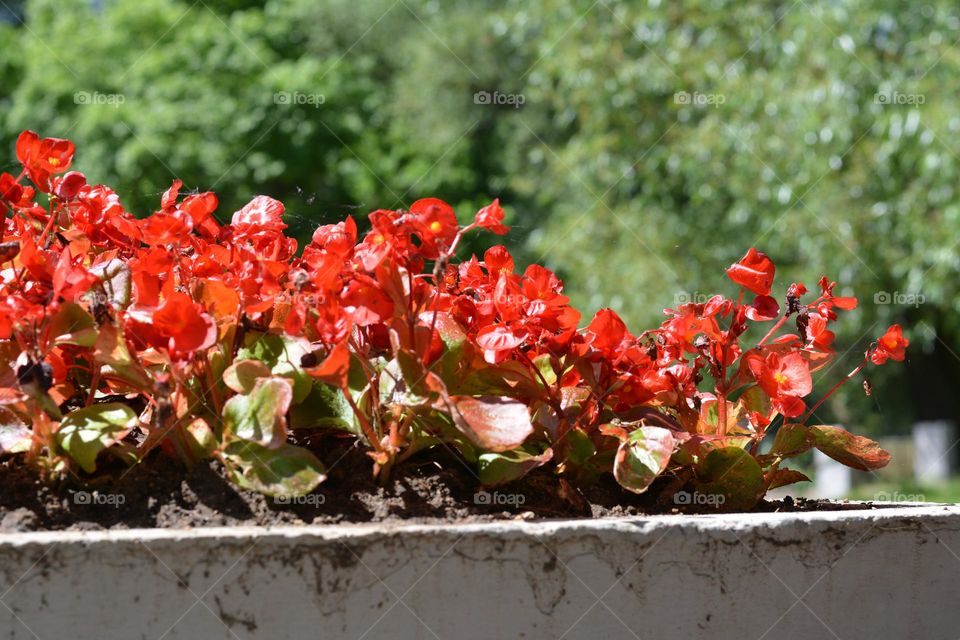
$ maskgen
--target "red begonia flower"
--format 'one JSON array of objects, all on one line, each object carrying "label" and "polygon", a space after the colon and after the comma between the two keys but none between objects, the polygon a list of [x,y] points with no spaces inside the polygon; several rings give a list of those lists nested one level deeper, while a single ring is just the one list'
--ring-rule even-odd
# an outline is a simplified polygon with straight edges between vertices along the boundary
[{"label": "red begonia flower", "polygon": [[527,335],[523,332],[515,332],[507,326],[498,324],[485,327],[479,332],[476,338],[476,342],[483,350],[485,360],[491,364],[496,364],[508,358],[511,352],[525,342]]},{"label": "red begonia flower", "polygon": [[883,336],[878,340],[877,345],[871,355],[871,360],[874,364],[881,365],[885,363],[888,359],[892,359],[896,361],[903,361],[905,357],[905,349],[909,344],[909,340],[903,336],[902,327],[898,324],[891,325]]},{"label": "red begonia flower", "polygon": [[618,348],[628,335],[626,324],[612,309],[601,309],[595,315],[586,329],[587,341],[591,346],[600,351],[607,354]]},{"label": "red begonia flower", "polygon": [[288,226],[281,220],[285,210],[281,202],[268,196],[259,195],[254,198],[242,208],[233,214],[232,225],[242,232],[253,234],[260,231],[279,232]]},{"label": "red begonia flower", "polygon": [[754,300],[752,304],[746,308],[746,317],[754,321],[767,321],[775,319],[779,314],[779,305],[775,299],[766,295],[759,295]]},{"label": "red begonia flower", "polygon": [[175,352],[189,353],[212,346],[216,340],[217,328],[214,319],[204,312],[202,306],[194,302],[187,294],[175,292],[166,298],[160,306],[152,315],[152,325],[161,336],[166,340],[166,344],[154,346],[164,346]]},{"label": "red begonia flower", "polygon": [[730,266],[726,272],[732,281],[748,289],[757,295],[766,296],[770,294],[775,274],[775,265],[769,257],[755,248],[751,247],[740,261]]},{"label": "red begonia flower", "polygon": [[435,256],[441,245],[448,246],[459,231],[458,223],[452,207],[444,201],[434,198],[419,199],[411,205],[410,210],[414,220],[417,234],[423,242],[423,248],[429,255]]},{"label": "red begonia flower", "polygon": [[498,235],[504,235],[510,228],[502,224],[505,214],[500,204],[499,199],[495,199],[491,204],[484,207],[479,210],[475,217],[474,226],[488,230]]},{"label": "red begonia flower", "polygon": [[62,173],[68,170],[72,161],[75,151],[74,145],[70,140],[55,138],[40,138],[35,132],[27,130],[21,133],[16,144],[16,152],[18,160],[23,164],[31,180],[37,187],[45,192],[50,192],[50,175]]},{"label": "red begonia flower", "polygon": [[765,357],[757,353],[753,353],[747,356],[747,364],[750,372],[757,381],[762,390],[773,399],[789,396],[798,398],[808,395],[812,390],[812,380],[808,364],[800,354],[795,352],[788,353],[782,357],[775,352],[770,352]]}]

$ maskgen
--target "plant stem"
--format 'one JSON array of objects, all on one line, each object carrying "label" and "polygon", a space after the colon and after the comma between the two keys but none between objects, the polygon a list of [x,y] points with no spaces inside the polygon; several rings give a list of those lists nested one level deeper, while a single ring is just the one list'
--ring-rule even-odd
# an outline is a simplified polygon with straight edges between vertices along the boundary
[{"label": "plant stem", "polygon": [[763,338],[759,341],[757,346],[761,346],[776,333],[785,322],[789,316],[785,311],[785,313],[770,330]]},{"label": "plant stem", "polygon": [[815,411],[832,395],[845,383],[848,381],[861,371],[866,365],[868,361],[866,356],[863,361],[852,371],[839,381],[811,408],[807,412],[799,422],[804,425]]},{"label": "plant stem", "polygon": [[370,442],[371,446],[379,453],[383,452],[383,448],[375,431],[367,418],[361,411],[352,397],[348,386],[342,389],[343,394],[349,404],[354,412],[366,437]]}]

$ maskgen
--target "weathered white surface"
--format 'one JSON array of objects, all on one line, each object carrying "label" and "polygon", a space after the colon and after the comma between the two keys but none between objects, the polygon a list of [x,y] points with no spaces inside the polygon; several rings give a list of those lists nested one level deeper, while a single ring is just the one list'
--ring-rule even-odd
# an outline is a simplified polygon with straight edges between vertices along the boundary
[{"label": "weathered white surface", "polygon": [[589,521],[481,524],[450,526],[358,526],[12,534],[0,536],[0,637],[23,639],[221,639],[270,638],[428,639],[603,638],[819,639],[958,638],[960,626],[960,507],[942,505],[839,512],[718,516],[676,516]]}]

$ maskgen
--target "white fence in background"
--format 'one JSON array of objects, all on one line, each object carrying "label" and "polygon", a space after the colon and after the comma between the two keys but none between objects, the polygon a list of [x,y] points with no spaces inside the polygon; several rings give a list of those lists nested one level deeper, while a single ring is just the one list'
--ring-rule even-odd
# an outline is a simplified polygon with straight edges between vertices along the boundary
[{"label": "white fence in background", "polygon": [[945,481],[950,477],[953,457],[953,446],[955,442],[955,431],[954,424],[949,421],[933,421],[919,422],[914,425],[912,431],[914,450],[914,475],[916,480],[921,483],[933,483]]}]

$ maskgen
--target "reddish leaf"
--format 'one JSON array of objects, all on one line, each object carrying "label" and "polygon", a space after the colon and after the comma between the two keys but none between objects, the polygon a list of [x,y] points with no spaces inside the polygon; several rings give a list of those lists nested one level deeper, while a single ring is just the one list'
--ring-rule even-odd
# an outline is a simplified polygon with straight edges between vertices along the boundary
[{"label": "reddish leaf", "polygon": [[458,429],[462,432],[475,444],[486,451],[501,452],[520,446],[533,430],[528,408],[524,403],[510,398],[498,396],[450,396],[449,400],[453,419]]},{"label": "reddish leaf", "polygon": [[664,470],[669,462],[675,446],[675,441],[671,432],[661,427],[643,426],[631,432],[625,441],[622,441],[615,457],[613,470],[614,476],[620,485],[634,493],[643,493]]},{"label": "reddish leaf", "polygon": [[856,469],[866,471],[878,469],[887,465],[890,459],[890,454],[880,447],[878,443],[866,437],[855,435],[840,427],[825,425],[810,426],[810,431],[815,447],[828,456],[841,463]]},{"label": "reddish leaf", "polygon": [[810,482],[810,478],[798,471],[784,468],[785,469],[778,469],[767,476],[767,489],[770,490],[798,482]]}]

